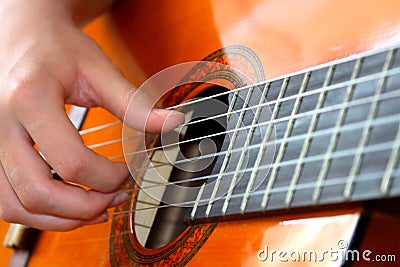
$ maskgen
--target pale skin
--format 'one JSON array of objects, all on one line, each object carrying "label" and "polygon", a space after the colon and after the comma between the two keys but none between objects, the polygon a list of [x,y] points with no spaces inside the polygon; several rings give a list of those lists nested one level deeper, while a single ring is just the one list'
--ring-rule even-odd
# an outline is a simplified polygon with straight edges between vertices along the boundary
[{"label": "pale skin", "polygon": [[[70,122],[65,112],[65,103],[88,107],[99,106],[103,107],[122,120],[126,109],[135,90],[133,86],[103,52],[96,43],[81,31],[81,27],[111,6],[115,0],[2,0],[0,6],[0,85],[0,217],[7,222],[19,223],[46,230],[67,231],[86,225],[100,223],[108,220],[108,209],[124,202],[129,198],[120,188],[130,177],[126,164],[113,162],[93,152],[84,146],[78,133]],[[160,131],[163,124],[166,130],[170,129],[183,122],[183,115],[164,110],[152,111],[146,124],[146,130],[153,132]],[[87,190],[52,178],[49,165],[66,181],[84,185],[92,190]],[[140,117],[134,117],[127,123],[136,128],[143,129],[145,123]],[[47,160],[47,163],[33,147],[35,143]]]}]

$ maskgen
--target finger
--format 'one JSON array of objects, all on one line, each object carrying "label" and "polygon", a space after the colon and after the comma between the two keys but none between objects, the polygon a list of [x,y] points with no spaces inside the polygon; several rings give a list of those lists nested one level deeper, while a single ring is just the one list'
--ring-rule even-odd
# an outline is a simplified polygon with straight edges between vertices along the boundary
[{"label": "finger", "polygon": [[[184,122],[184,115],[179,112],[162,109],[153,109],[154,101],[149,95],[144,92],[138,92],[134,87],[108,59],[104,58],[98,58],[98,60],[90,62],[85,62],[85,65],[93,64],[92,62],[96,62],[96,66],[86,66],[81,69],[89,81],[99,92],[100,105],[107,109],[130,126],[138,130],[145,130],[149,132],[154,132],[169,131],[176,127]],[[134,97],[136,102],[131,102]]]},{"label": "finger", "polygon": [[2,185],[0,188],[0,218],[9,223],[17,223],[26,225],[43,230],[62,231],[66,231],[74,229],[84,225],[95,224],[105,222],[107,221],[109,217],[106,211],[95,217],[88,220],[71,219],[55,216],[44,214],[33,214],[28,212],[21,204],[17,196],[10,185],[5,173],[1,164],[0,165],[0,184]]},{"label": "finger", "polygon": [[17,89],[15,93],[11,94],[10,101],[12,110],[11,114],[16,115],[17,119],[33,139],[49,163],[63,179],[90,187],[101,192],[112,192],[118,189],[128,176],[129,173],[124,163],[114,163],[92,151],[83,145],[81,138],[79,134],[67,116],[64,109],[63,88],[58,81],[51,77],[40,77],[33,74],[29,84],[24,84]]},{"label": "finger", "polygon": [[61,177],[65,180],[81,184],[101,192],[112,192],[118,189],[126,180],[129,173],[124,163],[115,163],[101,156],[84,146],[79,134],[65,113],[63,105],[58,101],[56,96],[52,97],[43,97],[40,99],[31,98],[41,105],[35,105],[31,104],[21,105],[18,111],[18,119],[28,132],[43,154],[48,162]]},{"label": "finger", "polygon": [[103,193],[92,190],[88,191],[78,186],[66,183],[52,179],[50,169],[27,139],[23,137],[23,133],[11,127],[10,132],[13,132],[14,138],[6,143],[2,142],[2,149],[8,153],[0,153],[0,159],[5,172],[19,200],[27,211],[31,213],[43,213],[62,217],[87,220],[102,214],[108,207],[119,204],[128,199],[128,196],[120,190],[110,193]]}]

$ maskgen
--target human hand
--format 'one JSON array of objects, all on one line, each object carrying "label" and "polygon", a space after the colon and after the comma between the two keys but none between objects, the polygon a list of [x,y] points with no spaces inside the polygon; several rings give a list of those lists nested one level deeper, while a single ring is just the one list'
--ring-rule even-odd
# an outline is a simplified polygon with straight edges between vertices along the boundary
[{"label": "human hand", "polygon": [[[40,229],[66,231],[85,225],[99,223],[107,220],[108,216],[107,209],[127,200],[127,196],[120,188],[130,175],[125,164],[112,162],[85,147],[78,133],[67,117],[64,108],[65,103],[88,107],[101,106],[122,119],[134,92],[132,84],[126,79],[96,44],[76,26],[63,5],[58,5],[63,1],[23,1],[11,0],[0,3],[0,41],[0,113],[0,217],[5,221],[24,224]],[[164,123],[164,127],[168,129],[183,122],[183,116],[163,110],[150,114],[145,128],[150,131],[159,131]],[[143,129],[145,122],[139,117],[132,116],[133,120],[127,123],[139,129]],[[65,182],[53,179],[48,164],[63,178]],[[34,148],[35,143],[46,159],[46,162]],[[92,189],[87,190],[67,182],[79,184]]]}]

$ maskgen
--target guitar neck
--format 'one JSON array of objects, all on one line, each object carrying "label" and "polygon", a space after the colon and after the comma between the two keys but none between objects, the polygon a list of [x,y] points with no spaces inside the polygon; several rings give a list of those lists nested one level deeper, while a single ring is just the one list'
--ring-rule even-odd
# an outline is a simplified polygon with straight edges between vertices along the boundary
[{"label": "guitar neck", "polygon": [[261,83],[257,85],[238,89],[231,94],[227,134],[221,151],[225,151],[218,159],[212,174],[204,177],[216,183],[212,190],[200,192],[198,198],[199,202],[191,212],[192,219],[198,219],[312,206],[391,197],[400,195],[399,157],[400,135],[399,121],[400,105],[400,53],[397,47],[354,56],[292,75]]}]

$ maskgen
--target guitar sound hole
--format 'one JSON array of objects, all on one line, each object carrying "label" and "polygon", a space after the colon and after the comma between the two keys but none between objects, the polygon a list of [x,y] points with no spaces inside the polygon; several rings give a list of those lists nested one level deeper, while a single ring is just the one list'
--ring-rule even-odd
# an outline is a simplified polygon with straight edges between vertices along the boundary
[{"label": "guitar sound hole", "polygon": [[[164,166],[155,171],[161,173],[169,182],[173,182],[182,187],[182,191],[176,191],[176,187],[170,192],[171,188],[167,186],[159,194],[159,198],[163,200],[158,202],[158,208],[140,211],[135,213],[135,229],[136,235],[140,244],[145,247],[151,249],[159,248],[166,245],[177,237],[187,227],[184,221],[186,213],[191,211],[190,205],[183,205],[175,204],[181,202],[185,203],[188,197],[185,188],[192,187],[200,187],[205,181],[205,179],[193,179],[206,176],[211,173],[217,158],[217,156],[210,155],[220,151],[225,137],[226,125],[226,113],[228,110],[228,93],[212,99],[200,101],[196,104],[189,105],[180,110],[190,117],[190,122],[188,126],[183,127],[179,134],[180,146],[175,146],[181,154],[177,156],[175,162],[184,162],[180,164],[171,164],[167,175],[166,170],[169,167]],[[214,86],[204,91],[195,98],[202,98],[228,91],[226,88]],[[173,152],[160,149],[154,152],[151,161],[160,163],[161,159],[166,159],[164,153],[174,154]],[[149,194],[143,192],[139,192],[138,197],[138,202],[149,202]],[[173,195],[174,204],[166,203],[161,195],[169,195]],[[217,151],[211,152],[203,149],[202,146],[209,144],[211,140],[215,144],[211,146]],[[213,157],[206,157],[204,160],[200,159],[188,163],[186,159],[191,159],[201,156],[209,155]],[[221,134],[207,138],[206,143],[203,137],[217,134]],[[218,118],[204,120],[206,117],[216,117]],[[148,221],[145,226],[141,223],[136,222]],[[152,179],[145,176],[144,180]],[[169,140],[167,136],[161,139]],[[163,141],[162,146],[166,145]]]}]

